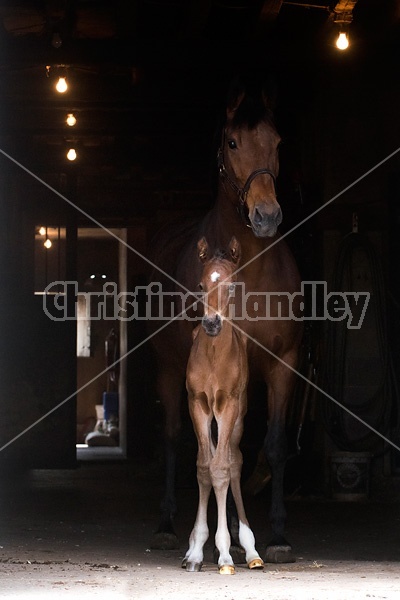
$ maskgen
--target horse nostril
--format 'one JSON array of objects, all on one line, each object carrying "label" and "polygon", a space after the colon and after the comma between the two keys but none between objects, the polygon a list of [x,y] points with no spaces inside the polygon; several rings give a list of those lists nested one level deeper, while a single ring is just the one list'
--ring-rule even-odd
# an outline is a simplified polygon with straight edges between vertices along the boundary
[{"label": "horse nostril", "polygon": [[262,214],[257,207],[255,210],[254,217],[254,221],[257,225],[261,223],[262,223],[263,219],[263,215]]},{"label": "horse nostril", "polygon": [[282,220],[282,212],[280,208],[273,210],[270,212],[263,212],[263,210],[257,207],[256,207],[254,211],[253,224],[260,227],[270,224],[278,227]]},{"label": "horse nostril", "polygon": [[215,336],[219,334],[222,325],[222,321],[220,315],[216,314],[211,317],[204,316],[202,320],[202,324],[204,329],[207,334],[211,336]]}]

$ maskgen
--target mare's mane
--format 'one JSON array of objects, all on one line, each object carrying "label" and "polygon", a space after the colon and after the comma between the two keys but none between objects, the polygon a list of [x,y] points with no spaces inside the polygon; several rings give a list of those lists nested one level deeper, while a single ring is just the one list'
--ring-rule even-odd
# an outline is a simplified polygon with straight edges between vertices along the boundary
[{"label": "mare's mane", "polygon": [[238,79],[232,85],[228,94],[228,106],[235,107],[242,96],[242,100],[234,112],[232,123],[234,127],[246,127],[251,130],[255,128],[260,122],[264,120],[274,125],[271,99],[265,82],[252,80],[245,81],[242,79]]}]

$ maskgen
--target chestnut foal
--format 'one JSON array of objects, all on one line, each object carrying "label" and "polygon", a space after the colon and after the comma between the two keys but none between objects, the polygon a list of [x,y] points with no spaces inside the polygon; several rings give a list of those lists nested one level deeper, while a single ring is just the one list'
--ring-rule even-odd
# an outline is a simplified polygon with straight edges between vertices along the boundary
[{"label": "chestnut foal", "polygon": [[[188,571],[200,571],[203,560],[203,546],[208,538],[207,509],[211,488],[214,489],[217,504],[218,516],[215,544],[219,552],[218,568],[220,574],[235,574],[235,568],[230,551],[230,536],[227,523],[226,503],[229,484],[235,501],[239,520],[239,540],[246,553],[246,561],[249,568],[263,568],[263,562],[255,548],[255,539],[246,517],[240,487],[242,456],[239,446],[243,429],[243,419],[247,409],[246,391],[248,380],[248,369],[246,347],[246,337],[228,321],[228,306],[234,289],[235,273],[240,257],[240,243],[232,237],[229,247],[229,256],[218,251],[210,260],[207,241],[203,236],[197,244],[198,256],[203,265],[200,288],[204,293],[204,316],[201,324],[193,331],[193,343],[187,367],[186,380],[190,413],[198,443],[197,466],[197,476],[199,488],[199,501],[196,519],[189,541],[189,548],[181,565]],[[217,427],[217,440],[213,439],[212,428],[213,419]]]}]

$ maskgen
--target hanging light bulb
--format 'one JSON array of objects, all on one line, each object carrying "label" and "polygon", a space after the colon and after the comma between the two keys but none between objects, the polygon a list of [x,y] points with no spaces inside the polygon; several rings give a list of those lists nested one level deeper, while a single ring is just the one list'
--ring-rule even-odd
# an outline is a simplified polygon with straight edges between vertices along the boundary
[{"label": "hanging light bulb", "polygon": [[46,234],[46,228],[43,226],[41,226],[38,231],[39,235],[43,236],[44,235]]},{"label": "hanging light bulb", "polygon": [[45,244],[43,244],[46,249],[50,249],[52,247],[52,243],[50,239],[48,238],[47,238],[44,243]]},{"label": "hanging light bulb", "polygon": [[64,93],[67,91],[68,87],[67,81],[65,76],[60,76],[56,84],[56,90],[60,93]]},{"label": "hanging light bulb", "polygon": [[335,43],[336,47],[341,51],[346,50],[349,46],[348,30],[353,20],[353,10],[358,0],[342,0],[336,3],[336,7],[334,9],[334,24],[338,27],[339,33]]},{"label": "hanging light bulb", "polygon": [[74,148],[70,148],[67,153],[67,159],[72,162],[76,160],[77,156],[76,150]]},{"label": "hanging light bulb", "polygon": [[66,119],[66,124],[70,127],[72,127],[76,125],[77,120],[73,113],[68,113]]},{"label": "hanging light bulb", "polygon": [[340,50],[345,50],[348,48],[349,44],[349,40],[347,35],[346,32],[341,31],[338,36],[337,40],[336,41],[336,47]]}]

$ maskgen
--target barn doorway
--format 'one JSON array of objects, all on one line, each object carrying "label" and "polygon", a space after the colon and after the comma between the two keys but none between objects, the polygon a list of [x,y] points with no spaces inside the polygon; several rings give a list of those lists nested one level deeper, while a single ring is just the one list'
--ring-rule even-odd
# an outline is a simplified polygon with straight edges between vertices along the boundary
[{"label": "barn doorway", "polygon": [[77,309],[77,410],[76,420],[77,436],[77,460],[103,460],[121,458],[126,458],[126,398],[127,394],[126,375],[127,323],[120,318],[123,299],[127,283],[126,229],[122,228],[105,229],[94,227],[78,228],[77,249],[77,282],[78,286]]}]

